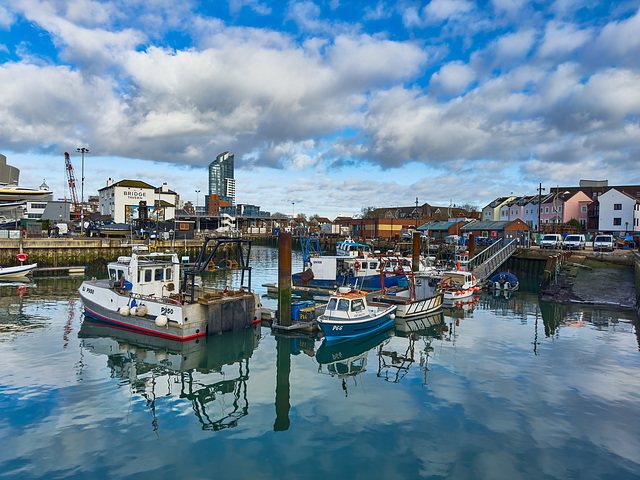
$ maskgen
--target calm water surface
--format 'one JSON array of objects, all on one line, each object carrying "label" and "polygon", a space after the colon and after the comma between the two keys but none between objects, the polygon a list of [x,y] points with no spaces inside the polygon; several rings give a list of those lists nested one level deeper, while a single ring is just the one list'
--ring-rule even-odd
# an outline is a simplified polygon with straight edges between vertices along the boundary
[{"label": "calm water surface", "polygon": [[[338,347],[327,347],[319,338],[275,336],[267,326],[182,344],[163,341],[84,323],[77,291],[81,278],[36,279],[25,289],[13,283],[0,285],[0,476],[7,478],[224,478],[281,479],[371,478],[530,479],[559,478],[594,479],[628,479],[640,477],[640,360],[637,320],[632,312],[539,304],[535,292],[520,291],[508,298],[483,294],[474,309],[448,310],[424,323],[433,325],[413,334],[396,331]],[[266,295],[263,283],[277,280],[277,251],[269,248],[253,248],[253,288]],[[235,274],[206,276],[207,283],[230,284]],[[263,304],[275,308],[275,300],[263,297]],[[294,271],[301,265],[295,256]]]}]

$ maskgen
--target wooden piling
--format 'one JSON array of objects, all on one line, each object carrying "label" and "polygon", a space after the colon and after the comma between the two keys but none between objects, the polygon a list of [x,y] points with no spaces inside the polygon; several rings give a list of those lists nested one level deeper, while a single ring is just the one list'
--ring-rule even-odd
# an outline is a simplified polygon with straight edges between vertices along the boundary
[{"label": "wooden piling", "polygon": [[415,272],[419,271],[420,265],[419,260],[421,251],[420,246],[420,242],[421,236],[420,232],[414,232],[413,235],[412,263],[412,270]]},{"label": "wooden piling", "polygon": [[285,232],[278,233],[278,323],[283,326],[291,326],[291,293],[292,261],[292,237],[291,233]]}]

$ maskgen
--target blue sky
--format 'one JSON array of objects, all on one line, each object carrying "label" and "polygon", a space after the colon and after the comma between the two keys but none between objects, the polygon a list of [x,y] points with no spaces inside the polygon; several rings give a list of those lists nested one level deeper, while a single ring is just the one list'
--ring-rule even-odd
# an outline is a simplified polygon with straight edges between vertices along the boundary
[{"label": "blue sky", "polygon": [[85,158],[85,195],[96,193],[108,180],[139,179],[157,185],[165,182],[184,199],[196,201],[195,190],[207,191],[207,165],[222,151],[236,153],[236,202],[261,205],[265,211],[291,212],[322,215],[359,214],[362,208],[429,203],[433,205],[470,204],[482,207],[498,196],[534,194],[538,186],[577,185],[580,179],[608,179],[611,185],[640,184],[640,1],[584,1],[526,2],[517,0],[401,2],[315,1],[268,2],[240,0],[210,2],[161,0],[74,1],[0,0],[0,153],[21,170],[20,185],[37,187],[44,179],[58,198],[67,195],[63,152],[70,151],[77,178],[82,166],[77,147],[88,147],[92,153]]}]

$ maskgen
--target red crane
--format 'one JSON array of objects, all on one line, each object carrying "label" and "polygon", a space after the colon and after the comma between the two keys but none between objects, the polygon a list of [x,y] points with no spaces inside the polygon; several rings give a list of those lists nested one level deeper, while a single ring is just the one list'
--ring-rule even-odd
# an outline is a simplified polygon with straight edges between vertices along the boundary
[{"label": "red crane", "polygon": [[81,218],[81,210],[80,205],[78,199],[76,188],[76,181],[73,167],[71,163],[69,153],[65,152],[65,161],[68,181],[71,198],[74,207],[74,211],[73,215],[76,220]]}]

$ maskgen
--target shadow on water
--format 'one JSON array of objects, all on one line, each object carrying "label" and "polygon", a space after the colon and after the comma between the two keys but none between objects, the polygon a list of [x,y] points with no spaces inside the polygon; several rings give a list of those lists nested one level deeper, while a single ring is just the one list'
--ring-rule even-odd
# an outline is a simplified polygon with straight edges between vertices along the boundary
[{"label": "shadow on water", "polygon": [[78,334],[83,349],[95,355],[104,355],[112,377],[128,382],[132,395],[139,395],[145,398],[148,407],[154,415],[153,428],[157,432],[156,400],[164,396],[173,395],[191,402],[193,411],[204,430],[216,431],[237,426],[240,419],[248,414],[249,406],[247,392],[247,382],[249,378],[249,361],[260,340],[260,326],[197,339],[185,342],[174,341],[114,328],[85,319]]}]

